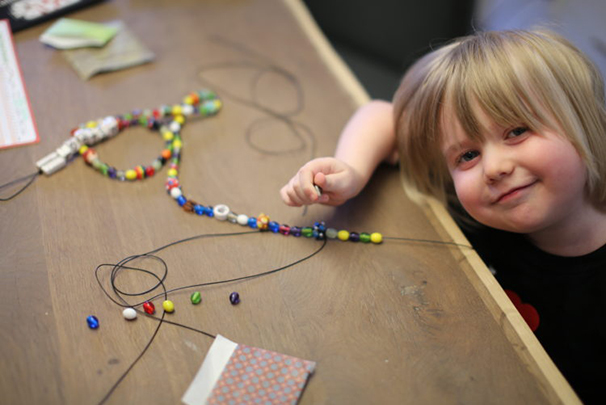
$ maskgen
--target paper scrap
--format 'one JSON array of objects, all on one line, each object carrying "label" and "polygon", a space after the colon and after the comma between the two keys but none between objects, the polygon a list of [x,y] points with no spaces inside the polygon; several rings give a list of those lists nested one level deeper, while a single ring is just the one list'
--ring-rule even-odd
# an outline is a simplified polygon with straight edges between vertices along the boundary
[{"label": "paper scrap", "polygon": [[69,18],[61,18],[45,31],[40,37],[41,42],[59,49],[70,49],[84,47],[101,47],[107,44],[118,32],[118,27]]},{"label": "paper scrap", "polygon": [[82,79],[86,80],[98,73],[107,72],[123,69],[152,61],[155,55],[142,44],[126,27],[121,21],[115,21],[104,24],[107,26],[114,27],[118,29],[116,36],[103,48],[81,48],[61,51]]},{"label": "paper scrap", "polygon": [[188,405],[248,404],[252,403],[273,404],[288,404],[292,405],[297,403],[310,375],[314,371],[316,363],[280,353],[236,343],[218,335],[195,378],[181,400]]},{"label": "paper scrap", "polygon": [[4,148],[39,142],[39,137],[34,120],[18,60],[15,51],[11,32],[8,20],[0,20],[0,148]]}]

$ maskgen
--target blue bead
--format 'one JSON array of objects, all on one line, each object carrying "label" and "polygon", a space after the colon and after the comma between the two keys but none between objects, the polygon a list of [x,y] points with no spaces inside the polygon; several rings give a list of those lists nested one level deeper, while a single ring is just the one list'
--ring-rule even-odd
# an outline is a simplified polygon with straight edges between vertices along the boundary
[{"label": "blue bead", "polygon": [[182,195],[177,198],[178,205],[183,206],[187,201],[187,199]]},{"label": "blue bead", "polygon": [[240,298],[238,293],[236,292],[232,292],[229,297],[229,299],[232,305],[236,305],[236,304],[240,303]]},{"label": "blue bead", "polygon": [[251,228],[256,229],[258,227],[257,220],[256,218],[252,217],[251,216],[248,220],[248,226]]},{"label": "blue bead", "polygon": [[194,212],[198,215],[204,215],[204,207],[201,205],[197,204],[195,205],[194,206]]},{"label": "blue bead", "polygon": [[291,235],[296,237],[300,237],[302,232],[302,228],[297,226],[294,226],[290,228],[290,233]]},{"label": "blue bead", "polygon": [[214,213],[213,206],[208,206],[207,208],[206,215],[209,217],[214,217]]},{"label": "blue bead", "polygon": [[108,170],[108,176],[111,178],[116,178],[117,172],[117,170],[113,167],[109,167]]},{"label": "blue bead", "polygon": [[324,232],[326,231],[326,227],[324,222],[323,221],[321,222],[315,222],[314,224],[314,228],[320,232]]},{"label": "blue bead", "polygon": [[90,329],[95,329],[99,328],[99,321],[97,317],[93,315],[91,315],[87,317],[87,323]]},{"label": "blue bead", "polygon": [[276,233],[279,231],[279,227],[280,227],[279,223],[278,223],[274,221],[270,221],[268,225],[268,228],[271,232]]}]

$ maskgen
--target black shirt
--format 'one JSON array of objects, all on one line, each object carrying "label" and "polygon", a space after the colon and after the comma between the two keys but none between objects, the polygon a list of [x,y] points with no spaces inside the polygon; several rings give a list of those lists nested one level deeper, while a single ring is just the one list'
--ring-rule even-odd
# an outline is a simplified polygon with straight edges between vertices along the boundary
[{"label": "black shirt", "polygon": [[495,277],[510,296],[517,294],[527,311],[520,311],[526,320],[530,312],[529,325],[549,355],[584,403],[605,403],[606,387],[602,388],[606,351],[606,245],[591,253],[577,257],[561,257],[544,252],[533,245],[522,235],[489,229],[466,234],[486,264],[496,271]]}]

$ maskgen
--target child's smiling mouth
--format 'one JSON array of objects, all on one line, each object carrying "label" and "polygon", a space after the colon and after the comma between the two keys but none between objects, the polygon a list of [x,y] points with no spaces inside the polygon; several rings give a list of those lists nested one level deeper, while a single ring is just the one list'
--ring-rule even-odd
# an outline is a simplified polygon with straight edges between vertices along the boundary
[{"label": "child's smiling mouth", "polygon": [[499,204],[503,203],[508,202],[515,199],[525,193],[525,191],[529,189],[535,185],[539,180],[534,180],[525,185],[511,188],[504,192],[498,195],[491,203],[491,205]]}]

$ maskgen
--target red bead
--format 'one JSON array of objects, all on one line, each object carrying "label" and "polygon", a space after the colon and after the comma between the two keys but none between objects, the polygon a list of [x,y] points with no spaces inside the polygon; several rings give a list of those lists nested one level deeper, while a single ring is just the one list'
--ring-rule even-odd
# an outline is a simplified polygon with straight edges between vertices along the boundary
[{"label": "red bead", "polygon": [[155,173],[155,169],[151,166],[147,166],[145,169],[145,173],[146,177],[150,177],[154,175]]},{"label": "red bead", "polygon": [[289,226],[284,224],[279,226],[279,232],[284,235],[287,236],[290,234],[290,228]]},{"label": "red bead", "polygon": [[147,301],[143,304],[143,308],[145,312],[151,315],[155,313],[155,307],[153,303],[154,302]]},{"label": "red bead", "polygon": [[152,113],[155,118],[159,118],[161,117],[161,113],[158,109],[154,109]]}]

